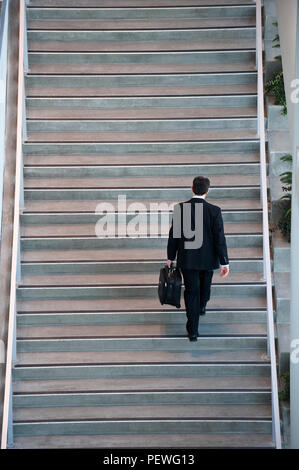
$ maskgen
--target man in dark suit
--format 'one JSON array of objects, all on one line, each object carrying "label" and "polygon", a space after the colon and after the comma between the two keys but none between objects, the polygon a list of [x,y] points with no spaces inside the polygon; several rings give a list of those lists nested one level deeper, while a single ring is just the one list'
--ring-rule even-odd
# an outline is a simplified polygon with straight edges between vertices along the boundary
[{"label": "man in dark suit", "polygon": [[187,319],[186,328],[190,341],[197,341],[198,332],[199,316],[205,314],[206,305],[210,298],[211,284],[214,270],[220,268],[220,277],[226,277],[229,272],[229,263],[221,210],[218,206],[208,203],[205,199],[209,191],[210,185],[209,178],[199,176],[194,178],[192,188],[193,196],[190,200],[175,206],[172,224],[170,229],[167,250],[168,263],[169,268],[177,256],[177,267],[181,269],[185,285],[184,295]]}]

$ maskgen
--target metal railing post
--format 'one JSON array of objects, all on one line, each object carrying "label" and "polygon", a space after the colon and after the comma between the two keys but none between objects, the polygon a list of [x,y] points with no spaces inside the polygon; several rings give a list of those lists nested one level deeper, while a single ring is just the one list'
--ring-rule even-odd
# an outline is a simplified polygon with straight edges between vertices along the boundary
[{"label": "metal railing post", "polygon": [[29,66],[28,49],[28,40],[27,35],[28,37],[27,30],[27,14],[26,5],[30,2],[27,0],[24,5],[24,34],[24,73],[27,74],[29,70]]},{"label": "metal railing post", "polygon": [[26,103],[25,88],[25,84],[23,84],[23,113],[22,130],[22,135],[23,141],[27,140],[27,128],[26,111]]},{"label": "metal railing post", "polygon": [[9,409],[9,419],[8,423],[7,440],[7,447],[12,447],[14,439],[13,438],[13,405],[12,388],[12,384],[10,384],[10,390]]},{"label": "metal railing post", "polygon": [[277,370],[275,344],[272,286],[272,278],[270,254],[269,228],[267,186],[267,170],[266,161],[264,105],[263,80],[263,49],[262,26],[262,9],[261,0],[256,0],[256,18],[257,40],[257,60],[258,82],[258,113],[259,129],[260,151],[261,190],[263,218],[263,249],[264,269],[266,284],[267,314],[267,343],[268,355],[270,359],[271,375],[272,413],[272,429],[273,441],[277,449],[281,449],[281,437],[278,392]]},{"label": "metal railing post", "polygon": [[5,136],[6,114],[6,100],[7,78],[7,65],[8,43],[8,14],[9,0],[3,0],[2,5],[0,27],[0,240],[1,238],[2,212],[3,184],[3,180],[5,156]]},{"label": "metal railing post", "polygon": [[13,444],[12,392],[12,370],[16,357],[16,294],[17,284],[21,278],[20,249],[20,226],[19,222],[20,216],[20,210],[24,204],[23,177],[23,164],[22,153],[23,141],[26,134],[24,87],[24,58],[26,45],[25,22],[26,7],[25,0],[20,0],[19,21],[19,50],[18,73],[18,90],[17,111],[16,150],[15,188],[14,201],[13,232],[10,289],[10,294],[9,313],[7,343],[4,397],[3,406],[2,430],[1,441],[1,448],[4,449]]}]

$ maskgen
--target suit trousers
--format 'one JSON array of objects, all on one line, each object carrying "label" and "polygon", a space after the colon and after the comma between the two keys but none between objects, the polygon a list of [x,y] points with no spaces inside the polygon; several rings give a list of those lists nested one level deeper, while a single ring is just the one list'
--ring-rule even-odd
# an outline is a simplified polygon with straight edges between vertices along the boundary
[{"label": "suit trousers", "polygon": [[185,305],[186,309],[187,323],[186,327],[189,335],[194,336],[198,335],[198,330],[200,310],[204,309],[210,298],[211,286],[214,270],[203,270],[181,269],[183,276],[185,289],[184,294]]}]

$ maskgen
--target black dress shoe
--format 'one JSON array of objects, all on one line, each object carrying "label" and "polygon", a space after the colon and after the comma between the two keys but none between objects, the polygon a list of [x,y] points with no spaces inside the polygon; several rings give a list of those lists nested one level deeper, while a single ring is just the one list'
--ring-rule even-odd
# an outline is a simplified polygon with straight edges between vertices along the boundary
[{"label": "black dress shoe", "polygon": [[197,336],[191,335],[189,335],[189,340],[190,342],[194,342],[197,341]]}]

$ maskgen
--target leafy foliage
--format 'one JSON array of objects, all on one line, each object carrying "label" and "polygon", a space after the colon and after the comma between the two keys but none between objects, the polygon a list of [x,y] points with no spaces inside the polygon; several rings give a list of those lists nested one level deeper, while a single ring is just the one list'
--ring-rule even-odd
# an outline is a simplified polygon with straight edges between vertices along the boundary
[{"label": "leafy foliage", "polygon": [[279,72],[274,73],[271,79],[266,83],[265,88],[265,93],[270,94],[274,96],[274,104],[283,106],[282,114],[285,115],[287,114],[287,107],[285,91],[284,84],[283,71],[279,71]]},{"label": "leafy foliage", "polygon": [[289,374],[285,374],[281,376],[281,378],[284,383],[284,387],[282,391],[280,392],[279,393],[279,398],[280,400],[289,402],[290,400],[290,376]]},{"label": "leafy foliage", "polygon": [[[290,242],[291,234],[291,201],[292,179],[292,171],[287,171],[280,174],[280,180],[283,184],[282,188],[285,193],[281,198],[290,201],[286,209],[279,221],[278,225],[282,233],[286,239]],[[292,162],[292,154],[287,154],[283,156],[282,155],[281,160],[287,162]]]}]

